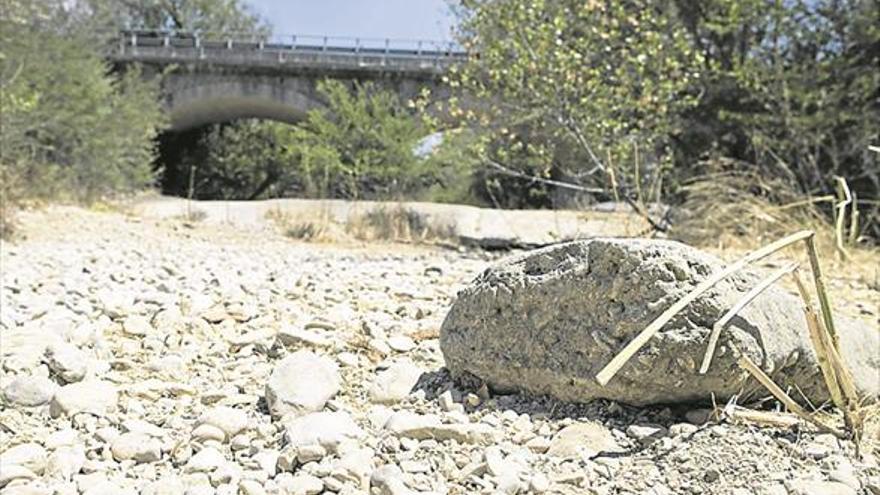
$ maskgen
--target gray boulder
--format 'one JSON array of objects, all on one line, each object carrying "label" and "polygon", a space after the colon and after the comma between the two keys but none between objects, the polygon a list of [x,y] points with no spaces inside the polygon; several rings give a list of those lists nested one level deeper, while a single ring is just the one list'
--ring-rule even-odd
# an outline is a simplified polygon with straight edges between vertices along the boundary
[{"label": "gray boulder", "polygon": [[[636,239],[597,239],[560,244],[513,256],[486,270],[459,294],[441,328],[440,345],[448,367],[456,378],[477,377],[499,392],[525,391],[580,403],[602,397],[635,405],[700,401],[709,401],[713,393],[720,402],[741,391],[766,393],[737,366],[733,345],[761,366],[780,386],[796,386],[815,404],[828,397],[810,342],[800,299],[773,286],[738,314],[723,331],[711,367],[706,375],[697,374],[713,324],[760,279],[756,274],[742,271],[721,282],[673,318],[620,371],[604,388],[593,378],[636,334],[706,277],[725,265],[717,258],[675,241]],[[880,331],[837,317],[841,353],[852,370],[858,387],[866,395],[877,396],[880,391]]]}]

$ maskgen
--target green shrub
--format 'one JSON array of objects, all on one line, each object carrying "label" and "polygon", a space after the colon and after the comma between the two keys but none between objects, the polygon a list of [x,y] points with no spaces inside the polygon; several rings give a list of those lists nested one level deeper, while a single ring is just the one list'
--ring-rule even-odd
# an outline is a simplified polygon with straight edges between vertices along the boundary
[{"label": "green shrub", "polygon": [[145,81],[138,69],[113,74],[96,47],[101,43],[81,30],[61,6],[46,2],[32,4],[13,3],[0,19],[2,37],[0,106],[4,110],[0,146],[3,150],[2,171],[5,179],[4,194],[10,202],[27,197],[91,201],[105,194],[138,190],[152,184],[154,177],[151,165],[157,131],[163,122],[156,83]]}]

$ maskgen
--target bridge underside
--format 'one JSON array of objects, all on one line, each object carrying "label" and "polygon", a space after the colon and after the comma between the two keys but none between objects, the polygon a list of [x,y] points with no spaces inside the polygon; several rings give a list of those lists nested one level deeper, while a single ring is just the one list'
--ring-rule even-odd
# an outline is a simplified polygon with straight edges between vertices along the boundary
[{"label": "bridge underside", "polygon": [[[361,74],[324,74],[309,72],[279,74],[268,71],[258,71],[219,66],[184,64],[176,67],[163,77],[163,88],[172,131],[181,131],[209,124],[225,122],[246,118],[258,118],[293,123],[303,120],[310,110],[322,108],[324,104],[317,88],[320,81],[326,78],[333,78],[352,85],[357,81],[373,81],[378,87],[398,94],[403,101],[417,96],[423,88],[438,89],[437,80],[430,79],[370,74],[374,77],[365,77]],[[434,100],[442,100],[437,94]]]},{"label": "bridge underside", "polygon": [[316,105],[311,105],[300,107],[284,104],[276,100],[254,96],[219,95],[207,97],[178,104],[171,108],[169,116],[171,130],[180,131],[203,126],[209,124],[226,122],[249,118],[265,119],[288,123],[297,123],[305,118],[308,110]]}]

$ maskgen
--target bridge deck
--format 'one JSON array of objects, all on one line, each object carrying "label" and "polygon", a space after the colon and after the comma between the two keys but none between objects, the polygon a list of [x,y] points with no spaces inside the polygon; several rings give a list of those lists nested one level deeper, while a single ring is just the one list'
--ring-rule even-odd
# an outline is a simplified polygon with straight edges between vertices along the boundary
[{"label": "bridge deck", "polygon": [[[320,42],[294,37],[288,43],[265,39],[243,38],[202,38],[196,35],[174,35],[151,32],[125,32],[120,37],[115,52],[110,55],[113,60],[123,62],[146,62],[164,64],[187,62],[252,67],[267,67],[281,70],[352,71],[365,71],[416,75],[436,77],[446,72],[453,65],[466,60],[467,54],[449,43],[411,42],[406,45],[400,43],[392,44],[389,39],[379,43],[354,39],[319,37]],[[338,40],[355,40],[353,44],[342,44]]]}]

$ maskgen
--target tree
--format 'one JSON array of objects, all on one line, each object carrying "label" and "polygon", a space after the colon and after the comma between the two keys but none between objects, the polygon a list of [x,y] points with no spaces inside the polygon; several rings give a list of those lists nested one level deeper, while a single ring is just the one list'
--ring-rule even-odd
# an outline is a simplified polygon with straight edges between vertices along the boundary
[{"label": "tree", "polygon": [[411,194],[431,181],[431,175],[414,153],[415,146],[424,131],[418,119],[402,106],[395,95],[369,84],[348,86],[334,79],[319,83],[318,90],[326,106],[309,113],[304,121],[296,125],[252,120],[240,121],[209,128],[201,139],[196,152],[184,158],[179,179],[186,179],[191,166],[195,167],[195,195],[200,198],[247,199],[284,196],[328,197],[357,199],[398,197]]},{"label": "tree", "polygon": [[419,187],[418,161],[413,151],[419,139],[425,132],[417,118],[409,114],[394,94],[380,89],[371,84],[357,84],[351,89],[338,80],[324,80],[317,88],[326,102],[326,108],[311,111],[306,120],[289,135],[289,152],[299,156],[300,170],[310,193],[355,199],[362,198],[386,198],[407,193]]},{"label": "tree", "polygon": [[221,199],[252,200],[272,197],[288,189],[296,187],[296,163],[289,160],[289,156],[282,147],[280,136],[292,131],[287,124],[254,120],[244,120],[208,127],[195,148],[196,152],[183,157],[178,194],[185,195],[191,173],[194,187],[194,197],[201,199]]},{"label": "tree", "polygon": [[[880,13],[880,4],[872,0],[823,1],[803,0],[718,0],[704,1],[678,0],[678,16],[705,60],[700,102],[692,112],[683,116],[688,125],[677,146],[682,171],[688,176],[702,172],[694,166],[705,155],[730,157],[753,165],[759,173],[785,178],[790,186],[804,195],[834,192],[835,176],[844,176],[861,198],[876,198],[880,190],[880,164],[867,147],[880,141]],[[862,228],[874,228],[880,234],[876,208]]]},{"label": "tree", "polygon": [[241,34],[268,35],[271,30],[270,26],[253,11],[250,6],[241,0],[90,0],[91,8],[100,19],[113,29],[119,29],[123,27],[172,30],[189,32],[234,33]]},{"label": "tree", "polygon": [[[688,91],[697,77],[699,57],[691,48],[686,32],[674,23],[666,3],[635,0],[620,2],[592,0],[531,1],[509,0],[467,0],[463,2],[462,40],[476,56],[450,79],[451,84],[487,103],[476,109],[458,111],[472,125],[480,129],[484,139],[484,161],[542,178],[565,179],[607,191],[606,198],[618,190],[624,194],[636,187],[632,164],[639,153],[643,168],[649,164],[655,177],[669,164],[668,136],[677,132],[677,114],[695,101]],[[547,196],[543,185],[526,193],[540,198]]]},{"label": "tree", "polygon": [[38,2],[34,3],[13,3],[0,18],[3,51],[0,55],[0,104],[3,108],[2,131],[0,137],[5,197],[22,196],[64,197],[80,200],[90,200],[107,193],[140,189],[153,182],[151,163],[155,136],[163,121],[155,82],[144,81],[137,70],[114,75],[94,47],[94,42],[77,27],[74,14],[61,3]]}]

